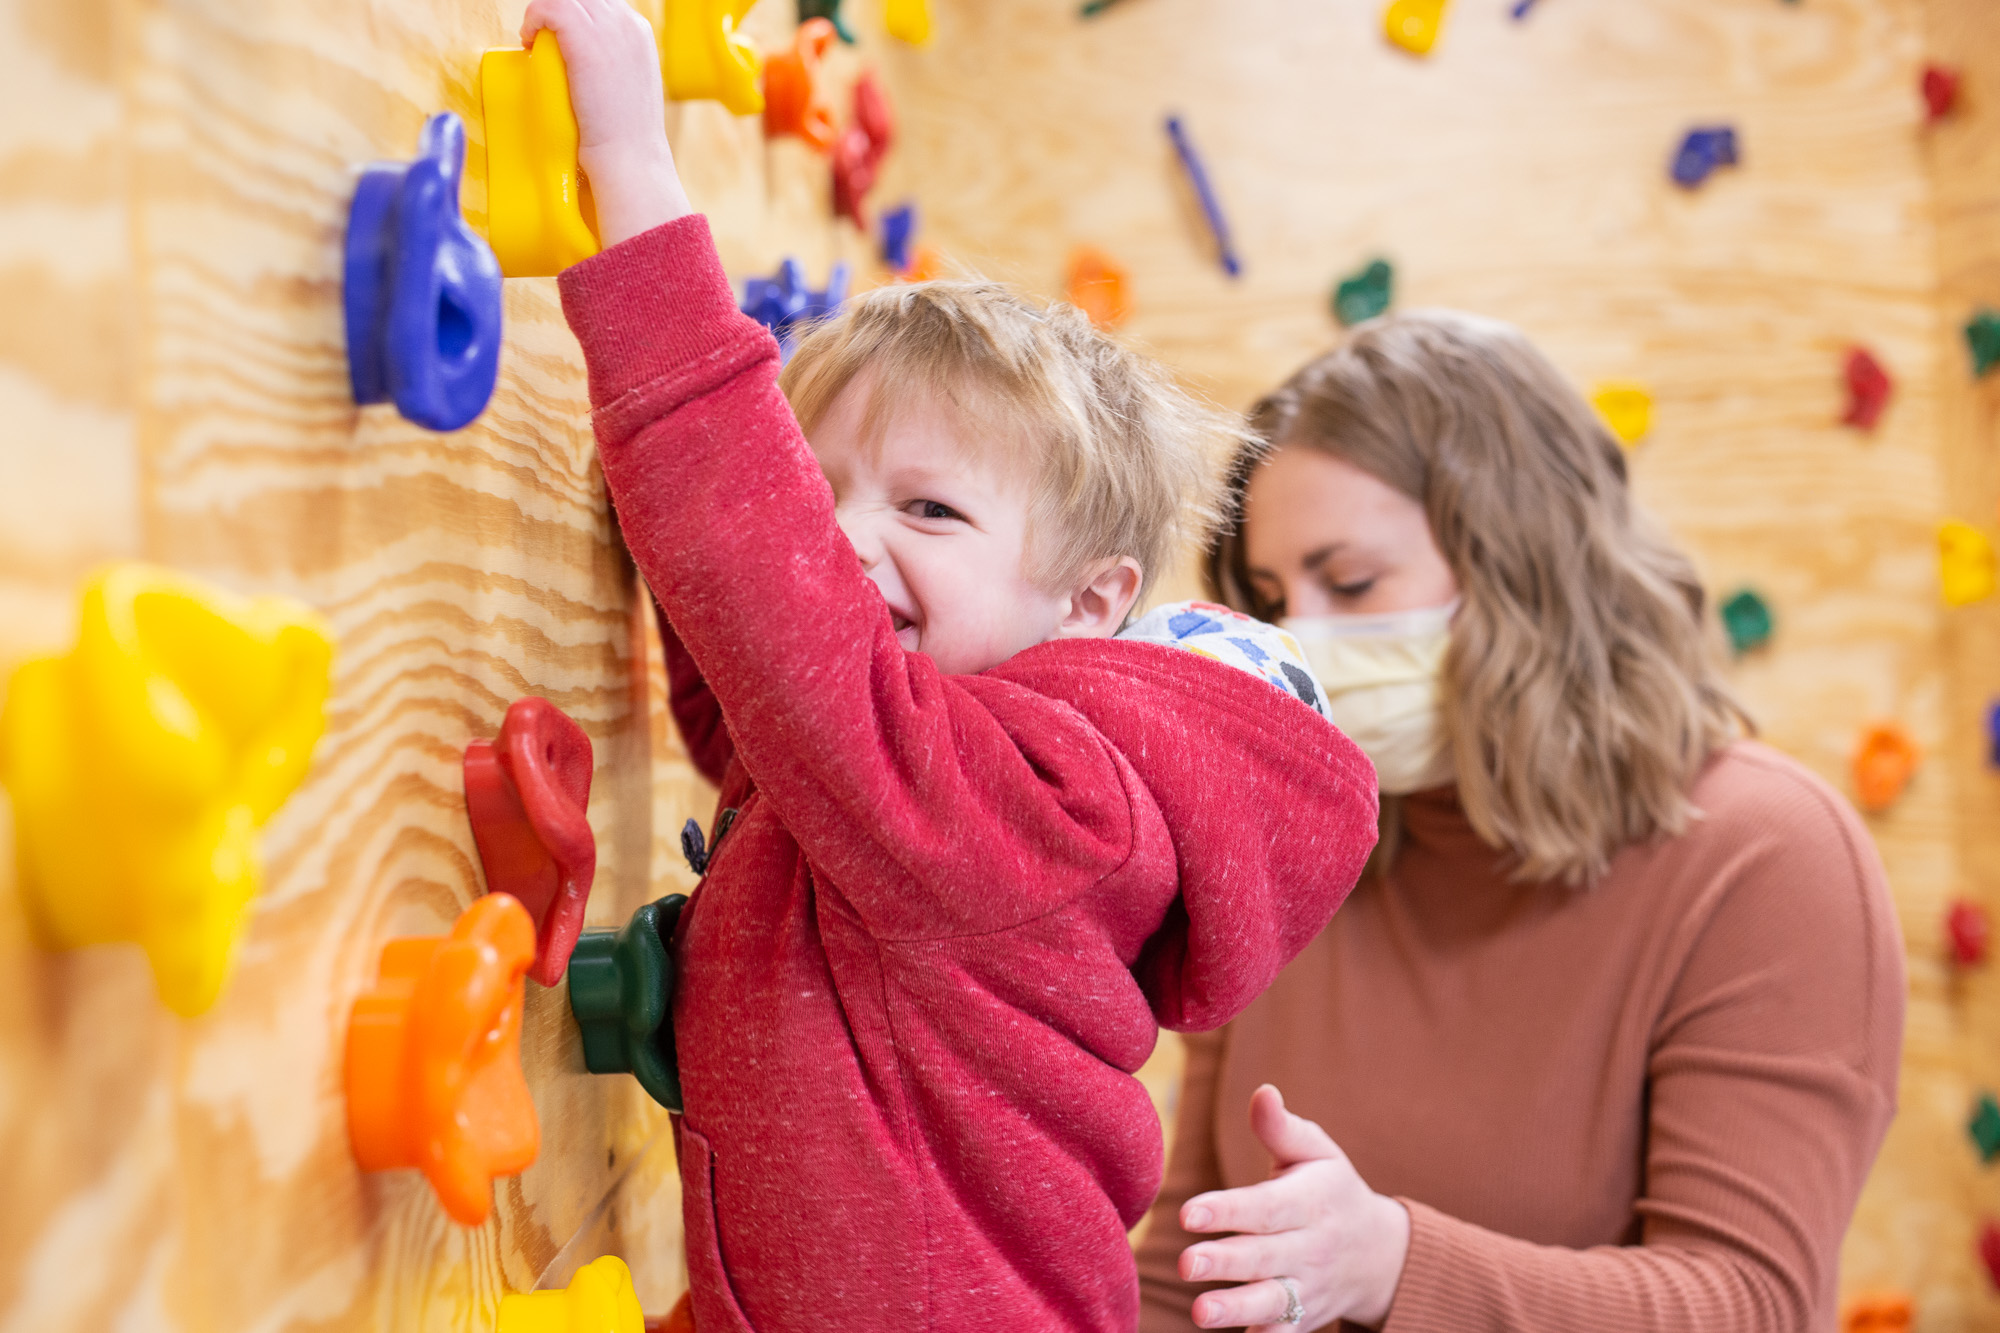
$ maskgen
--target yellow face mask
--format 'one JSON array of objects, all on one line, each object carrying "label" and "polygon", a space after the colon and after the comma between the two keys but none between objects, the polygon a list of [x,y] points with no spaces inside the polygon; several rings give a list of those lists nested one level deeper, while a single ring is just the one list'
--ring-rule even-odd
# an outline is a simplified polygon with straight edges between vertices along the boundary
[{"label": "yellow face mask", "polygon": [[1454,775],[1442,717],[1440,677],[1457,602],[1446,606],[1380,615],[1332,615],[1286,619],[1282,626],[1298,640],[1325,693],[1330,718],[1374,763],[1383,795],[1399,795],[1447,784]]}]

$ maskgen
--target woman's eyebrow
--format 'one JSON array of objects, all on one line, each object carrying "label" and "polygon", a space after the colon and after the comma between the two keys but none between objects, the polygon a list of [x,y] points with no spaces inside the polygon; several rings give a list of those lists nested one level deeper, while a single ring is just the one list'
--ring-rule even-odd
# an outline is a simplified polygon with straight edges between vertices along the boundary
[{"label": "woman's eyebrow", "polygon": [[1345,541],[1335,541],[1310,552],[1303,558],[1302,565],[1307,571],[1317,572],[1320,567],[1346,546]]}]

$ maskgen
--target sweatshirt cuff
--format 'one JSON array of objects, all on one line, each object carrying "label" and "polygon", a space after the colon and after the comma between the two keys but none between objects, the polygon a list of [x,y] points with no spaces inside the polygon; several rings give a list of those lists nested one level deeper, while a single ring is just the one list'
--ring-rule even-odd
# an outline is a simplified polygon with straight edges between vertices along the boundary
[{"label": "sweatshirt cuff", "polygon": [[1483,1274],[1480,1266],[1462,1243],[1464,1224],[1412,1199],[1397,1197],[1409,1213],[1411,1227],[1409,1247],[1395,1296],[1379,1333],[1458,1333],[1483,1327],[1486,1302],[1482,1297]]},{"label": "sweatshirt cuff", "polygon": [[709,356],[749,332],[763,329],[738,310],[735,294],[717,255],[705,215],[690,214],[628,239],[566,269],[557,278],[565,315],[585,354],[592,407],[603,408],[629,392],[673,370]]}]

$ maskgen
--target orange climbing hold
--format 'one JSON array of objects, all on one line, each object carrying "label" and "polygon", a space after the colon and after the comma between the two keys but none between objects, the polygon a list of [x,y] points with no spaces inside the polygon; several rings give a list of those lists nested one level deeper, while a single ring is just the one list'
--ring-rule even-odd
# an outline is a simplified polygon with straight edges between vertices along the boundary
[{"label": "orange climbing hold", "polygon": [[1913,1317],[1913,1305],[1910,1297],[1903,1292],[1886,1291],[1858,1295],[1847,1304],[1842,1319],[1842,1333],[1909,1333]]},{"label": "orange climbing hold", "polygon": [[1853,757],[1853,777],[1857,799],[1863,810],[1879,814],[1895,803],[1916,773],[1921,759],[1921,750],[1903,727],[1893,722],[1871,725],[1864,733]]},{"label": "orange climbing hold", "polygon": [[344,1057],[348,1128],[354,1154],[362,1170],[421,1169],[450,1217],[467,1226],[482,1224],[490,1212],[493,1179],[523,1172],[538,1156],[539,1128],[519,1058],[525,973],[535,957],[535,926],[520,903],[505,894],[488,894],[467,907],[447,936],[392,939],[382,950],[379,979],[353,1006]]},{"label": "orange climbing hold", "polygon": [[831,149],[838,135],[837,117],[823,79],[822,60],[838,34],[833,22],[824,18],[810,18],[798,25],[791,48],[771,55],[764,65],[764,126],[767,137],[797,136],[822,153]]},{"label": "orange climbing hold", "polygon": [[1130,307],[1126,272],[1102,252],[1090,247],[1078,247],[1071,255],[1066,284],[1066,300],[1085,314],[1097,328],[1109,330],[1118,327],[1129,317]]}]

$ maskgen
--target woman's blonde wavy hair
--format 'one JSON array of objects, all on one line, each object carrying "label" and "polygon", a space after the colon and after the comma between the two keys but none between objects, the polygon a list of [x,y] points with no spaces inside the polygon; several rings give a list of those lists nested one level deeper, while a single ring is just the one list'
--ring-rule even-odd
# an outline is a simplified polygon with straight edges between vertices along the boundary
[{"label": "woman's blonde wavy hair", "polygon": [[1754,725],[1721,677],[1719,651],[1705,631],[1703,591],[1690,560],[1632,503],[1623,451],[1589,406],[1518,330],[1499,322],[1442,310],[1397,314],[1361,326],[1346,344],[1312,361],[1252,409],[1250,426],[1263,444],[1240,455],[1233,476],[1231,521],[1209,553],[1207,572],[1215,596],[1262,619],[1283,615],[1283,606],[1247,567],[1240,531],[1243,492],[1265,448],[1308,446],[1339,457],[1418,501],[1462,591],[1444,667],[1444,706],[1461,804],[1482,840],[1513,853],[1515,879],[1588,882],[1628,843],[1678,833],[1696,816],[1688,791],[1712,752]]}]

